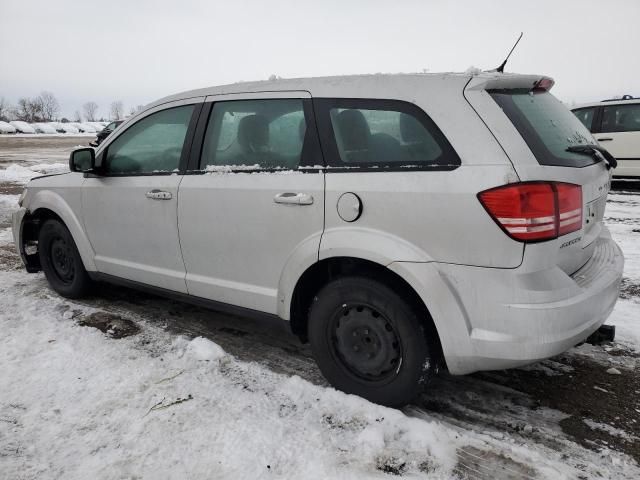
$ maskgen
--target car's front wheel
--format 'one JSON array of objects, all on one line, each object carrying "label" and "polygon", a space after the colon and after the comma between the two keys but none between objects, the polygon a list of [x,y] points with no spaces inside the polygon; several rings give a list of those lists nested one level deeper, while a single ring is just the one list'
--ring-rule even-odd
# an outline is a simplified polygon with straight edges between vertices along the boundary
[{"label": "car's front wheel", "polygon": [[42,269],[51,287],[62,296],[70,298],[79,298],[90,292],[92,282],[84,266],[75,243],[67,227],[61,221],[50,219],[44,222],[39,233],[38,244],[39,256]]},{"label": "car's front wheel", "polygon": [[382,283],[364,277],[343,277],[330,282],[316,296],[310,310],[309,319],[309,339],[314,356],[323,374],[332,385],[345,392],[359,395],[376,403],[396,407],[402,406],[412,401],[419,395],[434,369],[425,328],[415,311],[402,296]]}]

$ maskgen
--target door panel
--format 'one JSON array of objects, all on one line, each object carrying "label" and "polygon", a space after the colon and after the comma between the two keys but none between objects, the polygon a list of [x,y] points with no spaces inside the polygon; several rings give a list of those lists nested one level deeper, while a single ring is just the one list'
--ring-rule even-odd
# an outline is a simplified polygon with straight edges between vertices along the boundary
[{"label": "door panel", "polygon": [[178,174],[184,168],[189,152],[185,145],[190,146],[200,107],[191,100],[192,104],[178,103],[155,108],[112,138],[99,155],[98,176],[87,178],[83,186],[82,201],[83,219],[87,234],[95,253],[95,263],[99,272],[179,292],[186,293],[185,274],[177,228],[177,211],[178,189],[183,176]]},{"label": "door panel", "polygon": [[[83,185],[83,208],[85,228],[96,255],[95,264],[100,272],[159,287],[186,293],[184,264],[181,255],[177,229],[177,203],[178,187],[182,177],[177,175],[88,178]],[[148,198],[149,192],[170,194],[171,198],[164,199]]]},{"label": "door panel", "polygon": [[317,169],[312,172],[298,167],[305,164],[317,165],[319,149],[309,102],[304,101],[308,94],[301,92],[279,92],[275,94],[253,94],[253,99],[231,95],[216,96],[203,140],[200,174],[185,175],[179,190],[178,212],[180,239],[187,273],[186,281],[189,294],[276,315],[278,302],[278,285],[288,259],[312,242],[317,253],[323,228],[324,206],[324,174]]}]

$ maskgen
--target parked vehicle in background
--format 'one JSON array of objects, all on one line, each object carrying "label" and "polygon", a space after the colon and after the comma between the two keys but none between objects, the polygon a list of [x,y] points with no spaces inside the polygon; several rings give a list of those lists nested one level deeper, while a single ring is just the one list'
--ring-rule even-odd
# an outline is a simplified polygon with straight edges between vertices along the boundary
[{"label": "parked vehicle in background", "polygon": [[32,126],[36,131],[36,133],[47,134],[57,134],[56,129],[52,126],[46,123],[36,123],[32,124]]},{"label": "parked vehicle in background", "polygon": [[96,132],[99,132],[103,130],[105,126],[100,122],[85,122],[87,123],[92,126],[93,126]]},{"label": "parked vehicle in background", "polygon": [[8,122],[0,121],[0,134],[15,134],[16,132],[16,128]]},{"label": "parked vehicle in background", "polygon": [[640,178],[640,98],[635,98],[629,95],[625,95],[620,99],[612,99],[599,102],[580,105],[571,110],[594,135],[598,142],[612,154],[618,161],[618,166],[614,173],[614,177]]},{"label": "parked vehicle in background", "polygon": [[102,130],[98,132],[97,136],[95,141],[89,144],[96,147],[102,143],[116,128],[124,122],[124,120],[118,120],[107,124]]},{"label": "parked vehicle in background", "polygon": [[96,129],[92,126],[88,124],[80,122],[72,122],[68,124],[74,127],[81,133],[96,133]]},{"label": "parked vehicle in background", "polygon": [[11,121],[10,124],[15,128],[17,133],[30,134],[34,134],[37,132],[36,131],[31,125],[26,122],[22,121]]},{"label": "parked vehicle in background", "polygon": [[80,132],[79,131],[72,123],[54,122],[52,124],[58,133],[76,134]]},{"label": "parked vehicle in background", "polygon": [[335,387],[385,405],[400,406],[416,398],[442,364],[453,374],[516,367],[556,355],[583,341],[607,319],[617,301],[623,268],[623,255],[602,221],[615,159],[601,150],[591,133],[549,91],[554,82],[545,76],[492,73],[352,76],[235,84],[181,93],[155,102],[120,126],[97,148],[76,149],[70,156],[70,173],[36,178],[29,183],[12,218],[16,246],[29,273],[42,270],[54,291],[74,299],[90,292],[94,280],[119,283],[241,314],[288,320],[295,335],[308,342],[323,374]]}]

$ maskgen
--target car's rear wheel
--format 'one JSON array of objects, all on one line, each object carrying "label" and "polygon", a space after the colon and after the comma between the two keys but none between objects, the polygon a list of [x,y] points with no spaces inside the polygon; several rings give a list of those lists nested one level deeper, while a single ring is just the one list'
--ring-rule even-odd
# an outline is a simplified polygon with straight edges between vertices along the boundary
[{"label": "car's rear wheel", "polygon": [[309,319],[309,338],[314,356],[323,374],[331,384],[340,390],[358,395],[380,404],[397,407],[407,404],[420,394],[433,371],[430,349],[424,326],[413,309],[403,297],[382,283],[362,277],[344,277],[330,282],[316,296],[310,310]]},{"label": "car's rear wheel", "polygon": [[92,282],[84,266],[75,243],[67,227],[61,222],[53,218],[44,222],[39,232],[38,247],[41,267],[49,283],[54,290],[61,295],[70,298],[79,298],[90,292]]}]

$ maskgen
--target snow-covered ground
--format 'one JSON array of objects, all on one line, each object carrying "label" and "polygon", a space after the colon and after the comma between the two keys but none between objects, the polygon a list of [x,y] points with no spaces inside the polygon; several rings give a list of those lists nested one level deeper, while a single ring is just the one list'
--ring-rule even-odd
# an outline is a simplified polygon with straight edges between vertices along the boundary
[{"label": "snow-covered ground", "polygon": [[[640,478],[638,443],[640,435],[640,383],[638,376],[640,341],[640,191],[611,194],[606,220],[626,256],[625,286],[610,322],[618,326],[616,343],[606,346],[584,345],[553,359],[522,369],[459,377],[441,376],[415,405],[399,410],[384,408],[328,388],[317,370],[307,348],[278,328],[114,287],[102,286],[97,297],[73,303],[51,292],[41,274],[25,274],[12,247],[6,220],[9,211],[16,208],[17,194],[0,194],[0,455],[0,479],[224,478],[235,479],[274,478],[306,479],[347,478],[518,478],[556,479],[573,478]],[[0,166],[0,182],[25,183],[35,171],[65,167],[22,162]]]}]

